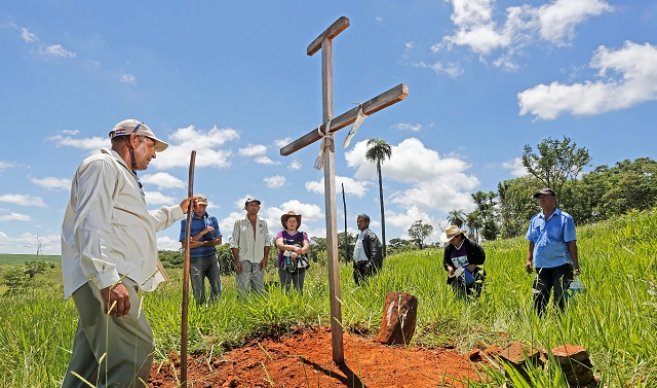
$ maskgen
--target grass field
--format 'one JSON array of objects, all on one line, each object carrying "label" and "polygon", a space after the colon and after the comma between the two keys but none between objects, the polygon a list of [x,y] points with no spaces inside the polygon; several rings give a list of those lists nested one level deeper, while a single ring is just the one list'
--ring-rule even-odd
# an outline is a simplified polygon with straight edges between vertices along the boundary
[{"label": "grass field", "polygon": [[[657,246],[657,212],[637,213],[577,230],[583,281],[588,290],[574,299],[564,315],[551,311],[544,319],[537,319],[531,308],[531,276],[524,272],[527,243],[522,238],[486,243],[488,277],[482,297],[476,302],[468,303],[455,299],[445,282],[445,273],[440,264],[442,251],[427,250],[388,257],[382,273],[363,287],[353,286],[350,266],[341,266],[343,325],[376,332],[380,324],[384,299],[388,291],[405,291],[417,296],[419,301],[417,329],[412,345],[453,345],[463,353],[475,346],[506,345],[508,341],[517,340],[545,349],[565,343],[581,344],[588,349],[597,375],[607,387],[657,387],[657,273],[655,269]],[[6,293],[0,299],[2,322],[0,326],[0,386],[25,387],[51,387],[59,385],[67,365],[77,317],[72,301],[64,301],[58,267],[45,275],[37,286],[18,293]],[[329,325],[329,301],[326,269],[315,262],[310,270],[304,295],[286,294],[275,288],[266,297],[252,297],[245,302],[237,299],[233,277],[223,278],[224,291],[219,301],[208,308],[190,308],[190,351],[199,350],[219,354],[226,345],[239,345],[245,338],[284,331],[295,325]],[[173,272],[173,280],[144,297],[144,305],[156,337],[159,357],[164,357],[168,351],[179,349],[181,284],[179,272]],[[524,386],[552,387],[564,385],[558,371],[552,367],[530,372],[533,381]],[[501,386],[504,378],[502,372],[490,371],[491,386]],[[266,280],[276,280],[272,270]]]},{"label": "grass field", "polygon": [[[32,260],[36,260],[36,255],[28,254],[0,254],[0,265],[11,264],[20,264]],[[39,255],[39,259],[48,263],[60,263],[60,255]]]}]

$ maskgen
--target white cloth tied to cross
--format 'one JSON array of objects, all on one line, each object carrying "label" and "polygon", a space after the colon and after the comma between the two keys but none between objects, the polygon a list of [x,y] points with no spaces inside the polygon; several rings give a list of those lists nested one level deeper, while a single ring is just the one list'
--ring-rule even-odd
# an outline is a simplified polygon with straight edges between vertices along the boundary
[{"label": "white cloth tied to cross", "polygon": [[330,147],[333,152],[334,146],[333,136],[330,131],[332,118],[326,122],[323,133],[321,129],[322,129],[321,124],[317,129],[319,135],[322,136],[322,141],[319,154],[315,160],[314,167],[319,170],[322,170],[324,166],[324,153],[326,148]]},{"label": "white cloth tied to cross", "polygon": [[[322,143],[320,147],[320,152],[314,163],[314,167],[319,170],[323,169],[324,165],[324,154],[326,147],[330,147],[333,152],[334,150],[334,141],[332,133],[330,132],[332,119],[327,121],[323,132],[322,130],[321,124],[317,129],[319,135],[322,136]],[[359,109],[355,120],[343,143],[344,148],[348,147],[352,138],[357,132],[360,126],[367,116],[363,111],[362,105],[359,105]]]}]

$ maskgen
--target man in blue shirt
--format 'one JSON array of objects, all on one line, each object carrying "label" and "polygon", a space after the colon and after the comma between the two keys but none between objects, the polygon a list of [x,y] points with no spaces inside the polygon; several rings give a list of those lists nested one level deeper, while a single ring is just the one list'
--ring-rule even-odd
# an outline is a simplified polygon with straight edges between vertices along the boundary
[{"label": "man in blue shirt", "polygon": [[579,275],[581,270],[579,264],[574,220],[570,215],[557,208],[556,193],[549,188],[545,188],[534,194],[542,210],[531,219],[526,237],[529,242],[528,256],[525,267],[528,273],[532,273],[532,266],[535,268],[537,275],[533,285],[533,298],[534,308],[540,317],[544,314],[552,289],[554,289],[554,303],[563,311],[565,307],[564,292],[568,287],[573,278],[573,274]]},{"label": "man in blue shirt", "polygon": [[[219,296],[221,289],[220,271],[215,246],[222,244],[222,236],[216,218],[207,214],[206,210],[208,203],[206,196],[196,194],[190,230],[191,241],[190,246],[191,250],[190,255],[190,275],[193,293],[197,305],[201,305],[205,303],[205,288],[204,281],[207,276],[210,284],[211,292],[209,300],[211,302]],[[180,242],[185,246],[186,223],[184,219],[181,224]]]}]

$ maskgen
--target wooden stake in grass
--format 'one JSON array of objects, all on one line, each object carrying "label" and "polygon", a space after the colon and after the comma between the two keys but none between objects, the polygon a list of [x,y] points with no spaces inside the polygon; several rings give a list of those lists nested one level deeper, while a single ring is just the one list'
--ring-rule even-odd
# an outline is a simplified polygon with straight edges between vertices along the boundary
[{"label": "wooden stake in grass", "polygon": [[[188,342],[188,324],[189,286],[190,266],[191,224],[193,212],[193,201],[190,201],[188,211],[187,211],[185,240],[183,281],[182,290],[181,333],[181,387],[187,387],[187,364]],[[194,170],[196,151],[192,150],[190,158],[188,188],[188,197],[193,197]]]},{"label": "wooden stake in grass", "polygon": [[[280,149],[280,155],[286,156],[318,140],[323,139],[319,161],[323,165],[325,188],[324,186],[329,274],[332,343],[333,353],[333,361],[339,365],[344,364],[343,335],[341,308],[341,298],[338,255],[335,175],[333,133],[353,123],[360,122],[367,116],[398,102],[404,99],[408,94],[408,87],[404,84],[400,84],[372,99],[334,118],[333,114],[332,59],[332,39],[349,26],[349,19],[343,16],[338,19],[313,41],[307,48],[307,55],[311,56],[321,49],[322,55],[322,91],[323,113],[322,124],[316,129]],[[351,131],[348,138],[352,135]]]}]

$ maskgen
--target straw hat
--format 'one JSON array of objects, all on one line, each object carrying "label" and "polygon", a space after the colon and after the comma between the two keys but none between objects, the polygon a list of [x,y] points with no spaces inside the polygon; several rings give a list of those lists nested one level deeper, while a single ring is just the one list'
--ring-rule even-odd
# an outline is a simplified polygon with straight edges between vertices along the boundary
[{"label": "straw hat", "polygon": [[464,233],[458,226],[455,225],[451,225],[446,228],[445,233],[447,241],[445,242],[450,242],[453,238],[460,235]]},{"label": "straw hat", "polygon": [[288,220],[291,216],[296,218],[298,223],[297,228],[300,227],[301,223],[302,215],[298,214],[297,215],[294,211],[290,211],[287,213],[282,215],[281,218],[281,223],[283,227],[283,228],[287,228],[286,224]]}]

